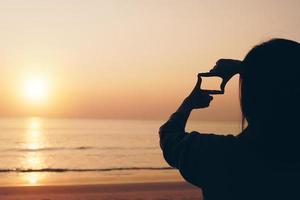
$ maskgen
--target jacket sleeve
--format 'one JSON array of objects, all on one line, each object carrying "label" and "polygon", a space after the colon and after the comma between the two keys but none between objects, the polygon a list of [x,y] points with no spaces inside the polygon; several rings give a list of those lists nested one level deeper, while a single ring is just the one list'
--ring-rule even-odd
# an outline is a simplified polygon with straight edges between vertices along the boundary
[{"label": "jacket sleeve", "polygon": [[236,138],[231,135],[225,136],[210,134],[201,134],[195,131],[190,133],[185,132],[185,121],[184,116],[179,113],[174,113],[166,123],[159,129],[160,139],[160,145],[165,159],[171,167],[177,168],[185,179],[189,182],[199,187],[201,187],[213,184],[218,179],[225,176],[227,172],[226,162],[228,163],[232,154],[236,142]]},{"label": "jacket sleeve", "polygon": [[160,142],[160,146],[163,152],[164,157],[168,164],[173,167],[178,169],[179,165],[179,159],[181,155],[182,151],[185,147],[186,143],[186,139],[187,141],[189,137],[189,134],[185,132],[185,126],[184,117],[182,114],[178,113],[174,113],[166,123],[161,126],[159,130]]}]

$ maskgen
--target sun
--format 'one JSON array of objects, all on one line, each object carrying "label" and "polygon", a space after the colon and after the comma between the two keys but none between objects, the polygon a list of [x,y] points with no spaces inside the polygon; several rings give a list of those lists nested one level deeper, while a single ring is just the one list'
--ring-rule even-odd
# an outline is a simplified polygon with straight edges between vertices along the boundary
[{"label": "sun", "polygon": [[27,100],[32,103],[41,103],[45,101],[47,96],[48,96],[49,90],[48,84],[46,79],[42,77],[31,77],[27,79],[26,79],[23,84],[23,92],[26,99]]}]

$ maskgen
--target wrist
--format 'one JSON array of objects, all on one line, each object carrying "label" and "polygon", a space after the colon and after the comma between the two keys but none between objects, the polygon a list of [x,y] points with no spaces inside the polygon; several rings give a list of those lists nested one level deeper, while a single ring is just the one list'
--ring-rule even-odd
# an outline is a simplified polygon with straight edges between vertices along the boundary
[{"label": "wrist", "polygon": [[193,109],[193,108],[187,99],[185,99],[178,109],[177,112],[184,114],[189,115],[190,113]]}]

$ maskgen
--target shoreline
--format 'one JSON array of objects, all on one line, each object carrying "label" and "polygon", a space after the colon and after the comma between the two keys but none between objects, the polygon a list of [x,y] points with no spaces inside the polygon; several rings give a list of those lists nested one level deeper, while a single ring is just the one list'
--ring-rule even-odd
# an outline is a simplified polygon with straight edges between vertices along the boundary
[{"label": "shoreline", "polygon": [[36,186],[0,186],[0,200],[25,199],[37,200],[44,199],[50,200],[77,199],[125,199],[143,199],[147,200],[162,199],[175,199],[173,200],[190,199],[201,199],[201,193],[200,189],[186,182],[178,181],[180,182],[156,182],[134,183],[120,183],[80,185],[58,185]]},{"label": "shoreline", "polygon": [[139,171],[119,171],[99,173],[100,172],[52,172],[48,173],[44,172],[37,172],[15,173],[0,173],[0,187],[28,186],[50,186],[59,185],[59,186],[66,185],[86,185],[119,184],[141,183],[162,182],[185,182],[177,170],[162,170],[158,171],[144,170]]}]

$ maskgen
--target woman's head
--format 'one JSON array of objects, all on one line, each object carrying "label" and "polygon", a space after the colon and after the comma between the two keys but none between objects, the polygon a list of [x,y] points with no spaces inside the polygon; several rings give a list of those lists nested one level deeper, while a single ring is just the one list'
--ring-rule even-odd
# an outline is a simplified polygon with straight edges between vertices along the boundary
[{"label": "woman's head", "polygon": [[300,92],[300,44],[291,40],[281,39],[273,39],[254,47],[246,56],[242,63],[241,82],[240,88],[241,92],[241,106],[243,114],[249,124],[257,124],[282,123],[283,125],[290,122],[294,119],[296,114],[299,114]]}]

